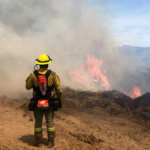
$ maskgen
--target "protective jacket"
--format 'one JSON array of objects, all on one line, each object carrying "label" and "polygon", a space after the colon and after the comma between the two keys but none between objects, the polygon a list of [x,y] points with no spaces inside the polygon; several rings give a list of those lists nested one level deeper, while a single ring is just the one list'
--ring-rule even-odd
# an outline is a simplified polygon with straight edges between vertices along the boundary
[{"label": "protective jacket", "polygon": [[[61,103],[62,103],[62,92],[60,84],[60,80],[56,73],[52,71],[48,78],[48,86],[51,86],[49,87],[54,86],[55,88],[55,89],[57,96]],[[38,87],[38,81],[33,71],[26,80],[26,89],[29,90],[35,86],[36,87]],[[38,71],[39,74],[46,74],[47,70],[46,68],[40,68]],[[33,97],[36,97],[36,94],[33,90]],[[51,95],[52,97],[54,93],[52,92],[54,91],[51,91]]]}]

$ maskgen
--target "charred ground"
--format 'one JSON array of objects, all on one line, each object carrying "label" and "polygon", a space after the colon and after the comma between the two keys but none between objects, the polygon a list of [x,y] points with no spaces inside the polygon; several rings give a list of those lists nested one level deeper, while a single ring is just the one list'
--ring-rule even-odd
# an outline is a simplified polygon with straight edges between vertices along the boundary
[{"label": "charred ground", "polygon": [[97,115],[100,114],[101,114],[101,109],[105,110],[107,112],[111,115],[116,115],[121,116],[123,115],[129,118],[136,119],[139,121],[144,121],[148,123],[150,120],[150,93],[146,93],[140,97],[137,98],[133,100],[133,99],[123,93],[116,90],[105,91],[101,92],[98,92],[82,91],[70,89],[68,86],[68,88],[64,88],[64,95],[63,93],[64,101],[64,105],[68,107],[72,107],[73,109],[77,109],[81,111],[86,112]]}]

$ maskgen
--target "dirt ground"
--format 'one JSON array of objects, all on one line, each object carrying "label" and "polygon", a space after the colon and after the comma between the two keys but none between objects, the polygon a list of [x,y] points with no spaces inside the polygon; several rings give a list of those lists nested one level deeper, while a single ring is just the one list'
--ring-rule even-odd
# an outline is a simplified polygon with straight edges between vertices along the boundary
[{"label": "dirt ground", "polygon": [[[141,123],[137,123],[131,119],[121,116],[110,115],[106,110],[102,108],[98,108],[100,114],[96,115],[87,111],[83,111],[79,109],[73,109],[68,107],[68,105],[64,105],[63,109],[55,113],[54,121],[56,130],[56,134],[55,145],[51,150],[150,150],[150,130]],[[43,130],[44,142],[43,147],[40,148],[34,147],[33,143],[34,139],[34,120],[32,112],[27,112],[27,116],[23,116],[25,112],[29,100],[25,100],[9,99],[3,96],[0,100],[0,150],[37,150],[35,149],[43,150],[47,150],[47,137],[45,119],[43,119]],[[93,109],[97,109],[95,106]]]}]

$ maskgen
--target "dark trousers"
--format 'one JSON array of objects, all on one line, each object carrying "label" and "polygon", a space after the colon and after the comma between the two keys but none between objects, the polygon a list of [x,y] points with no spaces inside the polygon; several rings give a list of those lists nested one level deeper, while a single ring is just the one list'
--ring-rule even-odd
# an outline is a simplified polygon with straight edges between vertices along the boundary
[{"label": "dark trousers", "polygon": [[49,110],[43,111],[39,110],[36,106],[34,109],[35,126],[34,130],[37,131],[42,131],[42,125],[43,115],[45,115],[46,121],[47,130],[48,132],[51,131],[55,131],[54,123],[53,122],[54,112],[52,106]]}]

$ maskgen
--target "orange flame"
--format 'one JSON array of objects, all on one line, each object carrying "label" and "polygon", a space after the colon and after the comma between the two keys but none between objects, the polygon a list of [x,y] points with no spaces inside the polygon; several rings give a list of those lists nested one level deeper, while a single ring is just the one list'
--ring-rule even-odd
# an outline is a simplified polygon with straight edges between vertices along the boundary
[{"label": "orange flame", "polygon": [[[103,63],[102,59],[100,59],[98,60],[97,58],[93,57],[89,54],[87,54],[87,57],[86,64],[78,66],[74,71],[68,71],[67,73],[70,78],[75,82],[79,83],[85,86],[89,89],[95,90],[93,84],[95,83],[100,85],[101,86],[105,87],[106,90],[110,90],[110,85],[106,76],[104,74],[109,70],[105,70],[103,75],[100,68]],[[134,99],[140,96],[141,96],[141,91],[139,87],[135,86],[132,90],[133,91],[132,94],[124,92],[126,93],[126,94],[131,96],[132,99]]]},{"label": "orange flame", "polygon": [[81,84],[84,85],[90,89],[92,89],[92,87],[90,85],[89,80],[87,76],[83,75],[84,71],[84,65],[82,65],[78,66],[74,71],[68,71],[67,73],[69,76],[73,81]]},{"label": "orange flame", "polygon": [[103,63],[102,59],[98,60],[97,58],[90,56],[90,54],[87,54],[87,60],[85,65],[78,66],[75,71],[69,71],[68,74],[70,78],[74,81],[84,85],[91,89],[95,89],[94,88],[92,85],[93,78],[96,82],[105,87],[106,90],[109,90],[110,89],[110,85],[106,76],[101,72],[100,67]]},{"label": "orange flame", "polygon": [[135,88],[134,86],[132,90],[133,92],[131,96],[132,99],[134,99],[140,96],[141,96],[141,91],[139,87],[135,86]]},{"label": "orange flame", "polygon": [[98,81],[99,79],[103,82],[102,83],[106,89],[107,90],[111,89],[110,88],[110,85],[108,81],[106,76],[101,73],[100,67],[103,63],[102,59],[98,60],[99,59],[90,56],[90,54],[87,54],[87,59],[86,66],[85,66],[89,73],[91,77],[95,77]]}]

